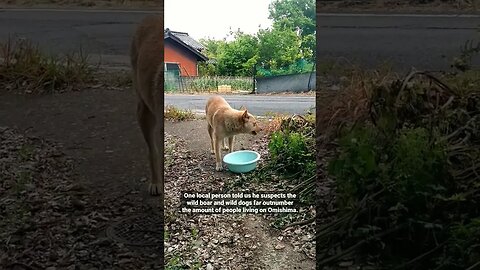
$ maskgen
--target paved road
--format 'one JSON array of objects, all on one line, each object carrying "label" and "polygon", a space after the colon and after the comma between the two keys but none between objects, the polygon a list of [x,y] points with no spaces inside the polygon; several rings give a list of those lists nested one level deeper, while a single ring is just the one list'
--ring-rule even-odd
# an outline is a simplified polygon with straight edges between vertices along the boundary
[{"label": "paved road", "polygon": [[154,12],[139,11],[65,10],[46,10],[24,9],[0,10],[0,40],[6,40],[9,36],[13,38],[27,38],[39,43],[42,48],[52,53],[63,53],[82,50],[94,56],[91,60],[98,61],[97,55],[103,55],[102,61],[111,64],[117,64],[128,65],[128,54],[132,35],[138,22],[145,16]]},{"label": "paved road", "polygon": [[435,70],[448,68],[452,57],[458,55],[460,48],[468,38],[479,40],[480,35],[476,31],[480,26],[480,16],[470,15],[465,16],[433,15],[401,15],[361,14],[321,14],[317,15],[317,23],[319,27],[317,35],[317,54],[320,61],[332,58],[336,59],[344,57],[368,67],[373,67],[384,61],[390,61],[396,69],[405,70],[413,66],[417,68]]},{"label": "paved road", "polygon": [[[233,108],[239,108],[244,104],[250,112],[255,115],[265,115],[273,112],[295,114],[303,114],[308,110],[315,106],[315,96],[272,96],[250,95],[233,95],[231,96],[225,96],[225,98]],[[173,105],[179,108],[191,110],[200,113],[204,113],[206,102],[209,96],[207,95],[167,95],[165,97],[165,105]]]},{"label": "paved road", "polygon": [[[317,17],[318,31],[318,47],[319,59],[346,57],[367,66],[375,66],[384,61],[389,60],[398,68],[407,69],[412,65],[420,68],[439,69],[447,67],[451,58],[456,55],[464,41],[475,37],[480,23],[480,16],[466,16],[460,17],[450,16],[407,15],[329,14],[318,13]],[[5,40],[8,36],[28,38],[40,43],[42,47],[52,52],[65,52],[75,50],[81,47],[90,54],[104,55],[103,60],[108,63],[128,64],[128,50],[131,36],[137,23],[146,15],[155,12],[133,11],[120,11],[38,10],[0,10],[0,40]]]}]

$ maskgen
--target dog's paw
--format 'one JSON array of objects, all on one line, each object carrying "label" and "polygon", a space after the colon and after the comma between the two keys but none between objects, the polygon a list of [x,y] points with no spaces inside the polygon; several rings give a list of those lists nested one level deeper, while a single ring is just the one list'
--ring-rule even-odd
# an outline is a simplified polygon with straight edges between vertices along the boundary
[{"label": "dog's paw", "polygon": [[222,171],[223,169],[223,167],[221,163],[219,165],[217,162],[216,167],[216,171]]},{"label": "dog's paw", "polygon": [[215,154],[214,150],[211,150],[210,152],[211,154]]},{"label": "dog's paw", "polygon": [[228,151],[229,149],[229,147],[227,146],[225,146],[223,147],[222,148],[223,151]]},{"label": "dog's paw", "polygon": [[149,191],[150,195],[155,196],[157,196],[161,194],[161,192],[164,192],[160,189],[160,185],[159,184],[151,183],[149,185]]}]

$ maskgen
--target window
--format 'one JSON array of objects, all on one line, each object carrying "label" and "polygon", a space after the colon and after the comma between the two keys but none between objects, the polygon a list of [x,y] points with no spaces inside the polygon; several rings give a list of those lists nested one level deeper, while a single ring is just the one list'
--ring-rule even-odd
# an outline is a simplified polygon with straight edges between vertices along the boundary
[{"label": "window", "polygon": [[179,64],[177,63],[165,63],[165,70],[168,71],[179,71],[180,69]]}]

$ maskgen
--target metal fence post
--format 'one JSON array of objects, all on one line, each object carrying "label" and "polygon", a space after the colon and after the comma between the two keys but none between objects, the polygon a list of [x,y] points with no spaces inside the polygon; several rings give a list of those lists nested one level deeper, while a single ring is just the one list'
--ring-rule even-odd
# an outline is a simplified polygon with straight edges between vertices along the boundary
[{"label": "metal fence post", "polygon": [[253,72],[253,88],[251,93],[254,94],[256,93],[256,64],[254,64],[252,68]]}]

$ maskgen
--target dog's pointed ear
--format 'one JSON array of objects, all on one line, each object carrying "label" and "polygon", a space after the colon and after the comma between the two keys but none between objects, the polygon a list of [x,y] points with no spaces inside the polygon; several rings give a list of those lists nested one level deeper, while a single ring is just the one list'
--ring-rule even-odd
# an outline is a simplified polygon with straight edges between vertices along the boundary
[{"label": "dog's pointed ear", "polygon": [[244,105],[242,105],[239,110],[247,110],[246,106]]},{"label": "dog's pointed ear", "polygon": [[247,110],[245,109],[244,113],[242,115],[242,119],[244,119],[244,120],[249,118],[249,115]]}]

